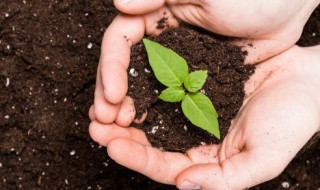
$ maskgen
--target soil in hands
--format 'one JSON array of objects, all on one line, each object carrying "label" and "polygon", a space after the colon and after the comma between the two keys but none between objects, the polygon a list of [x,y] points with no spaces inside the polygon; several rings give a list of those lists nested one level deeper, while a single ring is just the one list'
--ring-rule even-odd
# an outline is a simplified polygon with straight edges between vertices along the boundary
[{"label": "soil in hands", "polygon": [[[221,131],[221,140],[225,136],[232,120],[236,115],[243,102],[244,94],[244,82],[249,79],[250,75],[254,73],[254,66],[244,64],[244,57],[246,53],[241,51],[239,47],[229,45],[218,41],[212,37],[194,28],[187,26],[182,26],[178,28],[169,30],[158,36],[151,39],[173,50],[186,59],[189,65],[190,71],[203,70],[208,70],[208,78],[201,92],[207,95],[211,100],[218,113],[219,123]],[[139,118],[143,112],[147,111],[148,115],[146,120],[143,124],[135,126],[144,130],[153,146],[159,147],[167,150],[183,152],[190,148],[204,144],[218,143],[217,139],[205,131],[191,124],[186,118],[182,112],[181,107],[181,103],[170,103],[162,101],[157,98],[161,92],[165,87],[156,79],[149,64],[144,44],[140,43],[133,47],[131,57],[131,63],[129,69],[129,95],[134,98],[137,111]]]}]

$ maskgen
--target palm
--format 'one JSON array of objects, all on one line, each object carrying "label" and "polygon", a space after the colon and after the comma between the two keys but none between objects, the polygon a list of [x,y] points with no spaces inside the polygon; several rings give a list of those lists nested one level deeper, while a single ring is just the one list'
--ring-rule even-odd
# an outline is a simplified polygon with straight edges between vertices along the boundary
[{"label": "palm", "polygon": [[[299,62],[308,60],[303,59],[304,51],[298,47],[294,47],[287,52],[258,66],[257,71],[246,84],[246,96],[245,103],[234,121],[228,134],[221,145],[204,146],[189,150],[186,155],[178,153],[163,152],[150,146],[143,132],[133,128],[122,128],[113,124],[107,127],[94,121],[91,125],[90,130],[91,136],[102,145],[108,146],[108,153],[115,161],[129,168],[137,171],[155,180],[163,183],[180,185],[185,180],[201,184],[204,190],[212,188],[212,181],[215,181],[214,188],[220,189],[249,187],[270,179],[279,174],[299,150],[317,130],[319,125],[318,116],[319,100],[314,99],[310,94],[317,94],[313,85],[320,85],[319,80],[308,86],[304,83],[311,77],[310,73],[301,72],[304,68],[305,62]],[[308,62],[311,72],[319,68]]]},{"label": "palm", "polygon": [[[317,130],[319,123],[316,100],[309,96],[314,93],[304,83],[309,80],[308,74],[303,72],[303,67],[304,63],[300,63],[302,57],[296,56],[302,52],[298,47],[294,47],[277,58],[272,59],[258,66],[257,72],[246,85],[246,95],[245,103],[234,121],[230,130],[223,142],[219,151],[219,162],[222,168],[228,164],[232,165],[235,164],[233,168],[224,173],[225,178],[230,179],[228,182],[230,188],[243,188],[252,186],[273,178],[279,175],[296,154]],[[225,184],[221,184],[221,189],[226,188]]]}]

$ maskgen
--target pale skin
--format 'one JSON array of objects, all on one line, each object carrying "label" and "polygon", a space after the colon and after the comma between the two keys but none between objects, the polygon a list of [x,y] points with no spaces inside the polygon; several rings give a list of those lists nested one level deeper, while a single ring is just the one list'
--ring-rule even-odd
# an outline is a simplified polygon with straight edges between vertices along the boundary
[{"label": "pale skin", "polygon": [[[95,105],[90,110],[89,114],[92,121],[89,128],[90,136],[100,144],[107,147],[109,156],[120,164],[139,172],[156,181],[174,185],[181,189],[241,189],[253,186],[276,177],[287,165],[306,142],[319,130],[320,122],[320,99],[318,95],[320,91],[320,46],[305,48],[301,48],[293,45],[300,36],[303,26],[314,8],[318,5],[320,1],[313,1],[303,2],[298,0],[292,1],[247,1],[237,6],[238,1],[222,1],[162,0],[149,1],[143,0],[117,0],[114,5],[121,11],[132,15],[118,15],[106,31],[103,41],[95,94]],[[125,96],[127,89],[127,70],[130,59],[130,47],[142,39],[144,33],[151,34],[158,34],[162,31],[156,30],[154,22],[163,17],[164,10],[169,17],[168,22],[169,26],[177,26],[178,22],[172,15],[182,20],[202,27],[216,33],[243,38],[235,43],[242,45],[250,53],[245,62],[250,63],[260,62],[255,73],[245,85],[246,96],[243,106],[231,125],[230,131],[221,144],[204,146],[191,149],[185,154],[169,152],[163,152],[151,146],[143,132],[129,126],[135,115],[132,99]],[[253,49],[246,44],[253,43]],[[236,8],[240,6],[245,8]]]}]

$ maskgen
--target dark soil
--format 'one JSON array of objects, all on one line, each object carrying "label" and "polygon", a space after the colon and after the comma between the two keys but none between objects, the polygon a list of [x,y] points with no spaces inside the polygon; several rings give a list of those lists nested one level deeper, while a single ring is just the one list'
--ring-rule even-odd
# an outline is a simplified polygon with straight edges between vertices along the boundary
[{"label": "dark soil", "polygon": [[[186,59],[189,65],[190,72],[197,70],[208,70],[208,78],[202,90],[212,101],[218,113],[219,124],[221,133],[221,139],[223,139],[227,132],[231,122],[235,117],[242,104],[244,96],[244,83],[254,72],[254,66],[250,65],[244,65],[244,57],[246,53],[241,51],[239,47],[229,45],[218,41],[206,34],[198,32],[196,28],[191,28],[186,26],[182,26],[177,29],[171,29],[157,37],[151,39],[173,50]],[[139,76],[129,74],[129,95],[134,98],[136,107],[138,112],[138,116],[147,109],[148,116],[144,124],[137,127],[145,131],[150,141],[154,146],[173,151],[184,151],[195,146],[198,146],[204,143],[209,144],[218,142],[215,137],[193,125],[186,119],[181,110],[181,103],[177,103],[173,104],[162,101],[157,98],[161,92],[165,88],[155,77],[149,64],[144,46],[140,43],[132,48],[131,64],[129,70],[135,69]]]},{"label": "dark soil", "polygon": [[[27,0],[1,0],[0,5],[0,133],[0,189],[142,189],[175,189],[175,187],[158,184],[137,173],[128,170],[116,164],[106,155],[106,151],[91,140],[88,133],[89,120],[86,113],[92,103],[96,70],[99,58],[100,44],[104,30],[110,23],[117,12],[110,1],[86,0],[45,1]],[[295,159],[283,173],[278,178],[252,189],[283,189],[282,182],[289,182],[291,189],[320,189],[319,177],[320,167],[319,162],[320,148],[318,140],[312,147]],[[319,21],[320,7],[308,23],[300,44],[306,46],[320,44],[320,32]]]}]

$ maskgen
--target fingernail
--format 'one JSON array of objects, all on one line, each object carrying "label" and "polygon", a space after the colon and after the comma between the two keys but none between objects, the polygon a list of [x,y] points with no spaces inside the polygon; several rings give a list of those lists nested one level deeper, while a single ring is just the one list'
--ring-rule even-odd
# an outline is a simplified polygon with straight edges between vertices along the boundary
[{"label": "fingernail", "polygon": [[200,185],[195,184],[190,182],[191,181],[185,181],[182,183],[183,184],[179,186],[178,189],[183,190],[199,190],[201,189]]}]

